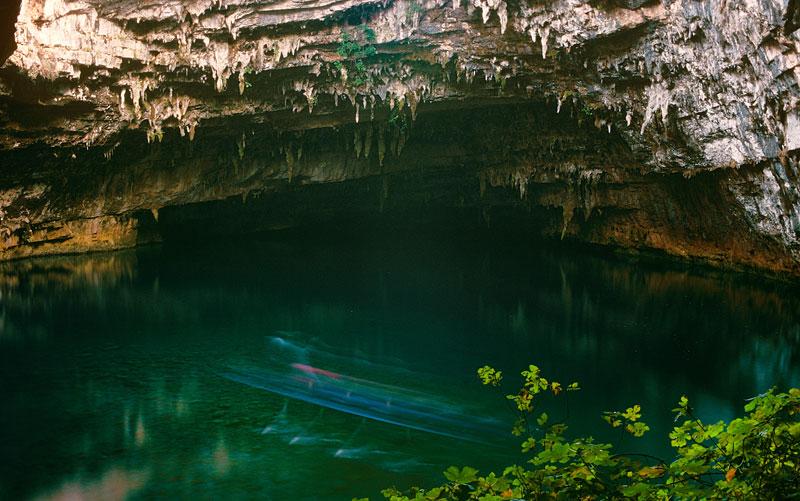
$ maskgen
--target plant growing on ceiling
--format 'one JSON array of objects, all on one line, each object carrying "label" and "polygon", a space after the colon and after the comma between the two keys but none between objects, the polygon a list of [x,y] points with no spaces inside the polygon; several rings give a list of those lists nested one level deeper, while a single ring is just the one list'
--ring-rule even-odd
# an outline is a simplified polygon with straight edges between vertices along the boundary
[{"label": "plant growing on ceiling", "polygon": [[337,54],[341,59],[334,62],[334,66],[339,72],[343,80],[353,87],[361,87],[370,81],[367,65],[367,59],[376,55],[378,51],[373,44],[377,38],[374,30],[365,24],[361,24],[354,33],[342,32],[337,50]]}]

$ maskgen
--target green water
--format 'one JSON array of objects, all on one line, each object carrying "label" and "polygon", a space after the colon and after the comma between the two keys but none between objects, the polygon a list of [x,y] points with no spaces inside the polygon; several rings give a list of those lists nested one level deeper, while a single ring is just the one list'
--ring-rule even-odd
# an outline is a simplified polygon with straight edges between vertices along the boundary
[{"label": "green water", "polygon": [[665,435],[672,420],[669,411],[682,392],[689,396],[705,419],[730,418],[740,411],[744,400],[772,386],[800,385],[800,302],[796,289],[732,275],[624,262],[561,250],[479,243],[355,243],[249,242],[216,247],[146,249],[120,253],[7,263],[0,270],[0,498],[17,499],[82,495],[91,498],[196,498],[349,499],[354,496],[375,496],[383,486],[437,483],[447,465],[472,464],[486,471],[517,460],[514,443],[487,433],[485,443],[440,436],[296,401],[224,377],[231,367],[271,368],[271,337],[337,354],[324,369],[427,393],[449,409],[460,409],[467,424],[477,415],[506,420],[503,400],[477,384],[474,369],[489,362],[511,375],[533,361],[562,382],[580,381],[585,389],[550,414],[569,417],[573,431],[617,441],[598,416],[601,411],[640,403],[654,432],[640,442],[628,438],[618,446],[670,457]]}]

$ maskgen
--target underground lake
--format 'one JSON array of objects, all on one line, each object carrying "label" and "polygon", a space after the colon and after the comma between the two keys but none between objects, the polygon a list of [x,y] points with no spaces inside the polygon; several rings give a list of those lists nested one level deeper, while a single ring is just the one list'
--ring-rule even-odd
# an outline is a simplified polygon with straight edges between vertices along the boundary
[{"label": "underground lake", "polygon": [[[107,253],[37,259],[0,264],[0,401],[0,499],[208,498],[327,499],[375,498],[388,486],[437,485],[446,467],[470,465],[485,473],[519,460],[517,439],[508,432],[514,420],[501,394],[481,385],[474,371],[487,363],[505,371],[509,380],[532,362],[562,382],[578,381],[583,389],[548,409],[554,419],[570,419],[571,431],[670,459],[674,455],[666,437],[673,424],[671,411],[682,394],[691,398],[703,420],[729,419],[740,414],[746,400],[770,388],[800,384],[800,301],[793,286],[739,274],[691,268],[681,264],[637,262],[560,246],[498,243],[497,239],[380,238],[315,241],[295,238],[252,239],[217,245],[167,245]],[[600,420],[601,412],[637,403],[653,432],[642,438],[623,437]]]}]

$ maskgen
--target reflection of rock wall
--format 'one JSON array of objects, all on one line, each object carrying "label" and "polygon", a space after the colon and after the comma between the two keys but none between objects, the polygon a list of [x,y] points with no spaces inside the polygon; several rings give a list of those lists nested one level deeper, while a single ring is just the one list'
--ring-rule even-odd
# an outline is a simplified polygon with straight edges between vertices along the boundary
[{"label": "reflection of rock wall", "polygon": [[[481,107],[470,118],[483,126],[480,155],[470,151],[469,163],[483,170],[481,185],[515,187],[523,197],[545,178],[558,178],[561,185],[538,203],[562,211],[549,234],[796,274],[800,261],[800,175],[799,34],[796,2],[759,0],[740,2],[684,0],[669,2],[559,0],[543,3],[467,0],[305,2],[300,6],[280,0],[171,0],[156,2],[81,0],[24,0],[16,27],[17,49],[0,72],[0,156],[5,167],[0,174],[0,258],[123,247],[153,239],[162,208],[273,192],[277,184],[288,188],[381,176],[386,169],[414,173],[432,163],[458,168],[463,157],[450,151],[461,138],[456,131],[432,136],[439,148],[415,149],[411,143],[420,139],[416,120],[440,111]],[[604,157],[585,147],[582,153],[559,150],[559,140],[509,144],[491,111],[506,102],[546,105],[545,124],[517,123],[517,137],[546,133],[552,120],[567,143],[590,128],[605,134]],[[361,48],[373,46],[376,53],[359,60],[339,46],[344,32]],[[628,213],[601,223],[593,213],[605,203],[604,212]],[[595,200],[609,183],[615,185],[616,199]],[[452,175],[472,177],[472,172],[454,168]]]},{"label": "reflection of rock wall", "polygon": [[46,326],[49,309],[57,302],[59,295],[71,296],[80,303],[96,301],[98,297],[102,297],[103,291],[128,283],[135,277],[137,265],[136,256],[132,251],[84,256],[62,256],[0,263],[0,342],[34,336],[44,339],[50,336],[50,329]]},{"label": "reflection of rock wall", "polygon": [[109,500],[124,499],[137,491],[146,483],[148,475],[143,472],[131,471],[119,468],[112,468],[96,480],[88,480],[84,479],[67,481],[51,492],[35,498],[39,501],[62,501],[68,499],[105,499]]},{"label": "reflection of rock wall", "polygon": [[102,254],[87,256],[62,256],[0,264],[0,291],[6,300],[18,294],[28,295],[34,293],[36,289],[43,287],[49,290],[59,288],[66,292],[87,287],[111,287],[134,277],[136,269],[136,255],[132,252],[118,252],[120,253]]},{"label": "reflection of rock wall", "polygon": [[[300,331],[350,339],[355,303],[363,306],[365,318],[388,318],[383,336],[393,336],[396,311],[424,310],[419,326],[409,325],[404,349],[413,349],[439,328],[426,315],[449,317],[472,306],[467,325],[475,322],[481,332],[512,336],[506,341],[533,349],[519,354],[525,364],[546,345],[551,360],[604,357],[623,358],[633,349],[638,357],[630,362],[644,373],[655,370],[674,375],[676,362],[681,360],[686,386],[707,383],[711,373],[729,387],[769,378],[769,384],[786,384],[800,377],[800,298],[792,287],[727,274],[711,275],[660,268],[520,245],[490,249],[458,245],[451,248],[421,244],[370,247],[368,252],[356,245],[307,247],[267,242],[251,245],[225,244],[198,251],[140,250],[119,253],[41,258],[0,264],[3,328],[0,332],[0,344],[71,342],[57,326],[65,319],[86,328],[88,338],[103,343],[137,342],[184,343],[214,352],[214,343],[194,337],[198,331],[226,335],[241,328],[243,336],[263,342],[263,336],[288,325]],[[364,338],[358,347],[369,355],[383,356],[385,338]],[[475,353],[481,363],[509,347],[505,343],[486,343],[492,346]],[[162,339],[163,325],[175,325],[176,340]],[[108,328],[130,324],[130,332]],[[93,312],[89,318],[74,313]]]}]

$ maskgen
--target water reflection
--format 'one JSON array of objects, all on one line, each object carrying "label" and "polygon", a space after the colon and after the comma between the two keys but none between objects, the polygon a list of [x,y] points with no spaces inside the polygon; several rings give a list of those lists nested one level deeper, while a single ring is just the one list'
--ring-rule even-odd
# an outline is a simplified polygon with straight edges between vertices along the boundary
[{"label": "water reflection", "polygon": [[120,501],[128,498],[145,484],[148,474],[141,472],[133,472],[117,468],[113,468],[96,480],[75,480],[66,482],[54,492],[36,497],[37,501]]},{"label": "water reflection", "polygon": [[135,497],[273,497],[281,499],[343,499],[376,493],[381,487],[438,481],[438,472],[451,464],[474,464],[485,470],[509,461],[508,453],[483,444],[486,430],[503,429],[503,400],[477,385],[474,368],[489,363],[512,374],[534,361],[556,380],[580,380],[584,389],[569,406],[574,429],[606,439],[598,413],[640,402],[654,433],[638,446],[668,455],[665,435],[674,401],[685,392],[707,419],[727,418],[739,412],[744,399],[772,386],[800,385],[800,299],[795,288],[736,276],[631,264],[557,250],[392,242],[387,245],[312,246],[266,243],[192,249],[155,249],[0,264],[0,498],[124,495]]}]

